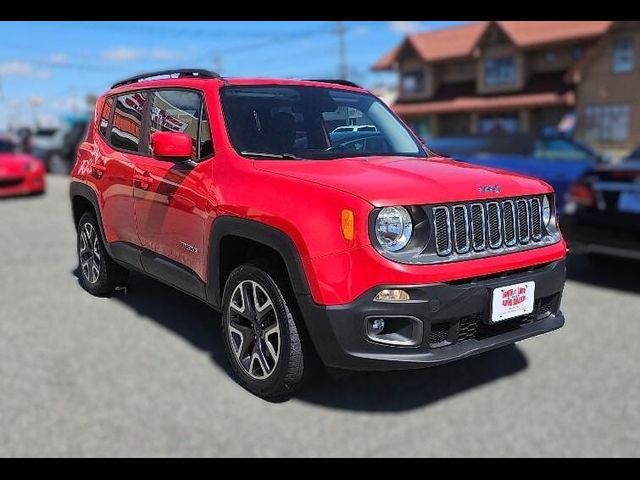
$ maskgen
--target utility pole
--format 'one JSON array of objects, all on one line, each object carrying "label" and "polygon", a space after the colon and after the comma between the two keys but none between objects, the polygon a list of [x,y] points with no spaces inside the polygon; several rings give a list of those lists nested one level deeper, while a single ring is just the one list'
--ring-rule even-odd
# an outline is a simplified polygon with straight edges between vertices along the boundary
[{"label": "utility pole", "polygon": [[222,56],[219,50],[216,50],[214,56],[214,64],[216,73],[222,75]]},{"label": "utility pole", "polygon": [[338,37],[339,51],[339,75],[342,80],[347,80],[348,76],[348,68],[346,50],[345,39],[346,27],[343,21],[337,21],[335,31]]}]

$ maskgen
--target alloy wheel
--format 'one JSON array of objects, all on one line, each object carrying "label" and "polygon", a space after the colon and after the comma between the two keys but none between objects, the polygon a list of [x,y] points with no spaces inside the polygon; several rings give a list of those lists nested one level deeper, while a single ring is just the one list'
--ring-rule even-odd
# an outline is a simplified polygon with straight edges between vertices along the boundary
[{"label": "alloy wheel", "polygon": [[80,227],[80,244],[79,257],[81,270],[85,278],[89,283],[94,284],[97,282],[100,274],[100,266],[101,256],[99,248],[99,241],[96,231],[91,223],[86,223]]},{"label": "alloy wheel", "polygon": [[261,285],[252,280],[244,280],[236,286],[231,296],[229,308],[229,339],[235,358],[243,370],[254,379],[263,380],[269,377],[275,370],[280,355],[281,343],[281,335],[279,322],[272,299]]}]

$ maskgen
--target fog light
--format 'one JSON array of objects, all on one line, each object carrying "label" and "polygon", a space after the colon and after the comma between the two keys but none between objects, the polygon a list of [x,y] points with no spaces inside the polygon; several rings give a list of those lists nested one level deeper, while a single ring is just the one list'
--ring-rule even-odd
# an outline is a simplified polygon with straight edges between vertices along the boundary
[{"label": "fog light", "polygon": [[385,315],[384,317],[378,316],[365,317],[365,333],[369,340],[377,343],[396,346],[404,346],[408,347],[421,345],[423,334],[423,325],[422,321],[414,317],[409,316]]},{"label": "fog light", "polygon": [[396,289],[386,289],[381,291],[374,297],[374,301],[379,302],[396,302],[409,301],[410,297],[409,293],[404,290]]},{"label": "fog light", "polygon": [[375,318],[371,323],[370,333],[374,335],[378,335],[379,334],[384,330],[385,324],[385,320],[381,318]]}]

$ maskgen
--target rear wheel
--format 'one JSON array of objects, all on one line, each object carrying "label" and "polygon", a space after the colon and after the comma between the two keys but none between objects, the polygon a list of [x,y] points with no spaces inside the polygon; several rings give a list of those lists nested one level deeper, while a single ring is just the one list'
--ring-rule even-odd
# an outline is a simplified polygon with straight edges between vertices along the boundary
[{"label": "rear wheel", "polygon": [[98,296],[104,296],[113,293],[118,286],[125,286],[129,271],[113,261],[106,251],[95,216],[90,212],[86,212],[81,217],[77,227],[77,244],[79,264],[79,280],[83,288],[92,294]]},{"label": "rear wheel", "polygon": [[311,345],[305,340],[304,332],[300,331],[295,317],[297,309],[287,284],[262,267],[247,264],[236,268],[230,275],[225,286],[222,304],[222,322],[226,352],[236,381],[249,391],[261,397],[271,399],[286,399],[299,389],[308,372],[313,352]]}]

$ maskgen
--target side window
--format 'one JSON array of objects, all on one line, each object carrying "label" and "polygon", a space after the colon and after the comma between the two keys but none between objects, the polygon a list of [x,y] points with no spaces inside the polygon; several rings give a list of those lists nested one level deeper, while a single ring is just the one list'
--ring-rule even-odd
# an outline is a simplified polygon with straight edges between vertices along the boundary
[{"label": "side window", "polygon": [[112,128],[110,134],[110,142],[113,147],[120,149],[137,153],[139,149],[142,119],[142,115],[144,111],[146,98],[146,93],[142,92],[135,92],[118,96],[116,101],[112,124]]},{"label": "side window", "polygon": [[[203,146],[212,152],[210,135],[207,131],[208,139],[203,138],[199,145],[200,116],[202,109],[202,99],[200,94],[192,91],[182,90],[160,90],[152,93],[150,114],[149,135],[159,131],[179,132],[187,134],[191,137],[193,146],[192,161],[202,157],[198,152],[206,141],[210,142]],[[202,124],[206,123],[208,128],[208,121]]]},{"label": "side window", "polygon": [[113,97],[108,97],[104,103],[102,111],[100,120],[99,127],[100,132],[105,139],[107,134],[107,129],[112,110],[113,101]]}]

